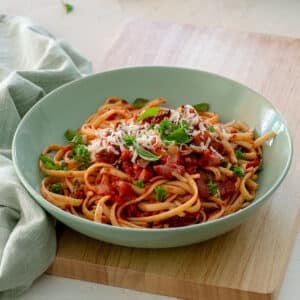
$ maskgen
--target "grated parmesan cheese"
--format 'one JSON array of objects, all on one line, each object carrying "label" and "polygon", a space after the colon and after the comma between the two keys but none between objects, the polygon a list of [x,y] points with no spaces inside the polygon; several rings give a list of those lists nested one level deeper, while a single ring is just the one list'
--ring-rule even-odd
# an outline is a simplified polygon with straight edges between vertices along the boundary
[{"label": "grated parmesan cheese", "polygon": [[[134,137],[137,145],[143,148],[155,153],[157,148],[165,147],[158,131],[155,127],[150,129],[150,123],[137,123],[132,120],[127,121],[129,122],[117,124],[115,128],[105,128],[96,130],[96,138],[89,143],[88,150],[91,154],[91,158],[94,162],[96,159],[96,154],[104,150],[111,152],[119,156],[123,150],[127,149],[132,153],[132,157],[131,161],[134,163],[138,156],[133,146],[128,147],[123,139],[127,136],[131,136]],[[176,110],[170,109],[170,113],[169,120],[173,123],[178,124],[183,121],[189,124],[190,128],[186,132],[192,137],[203,133],[203,131],[207,131],[207,125],[199,115],[192,105],[182,105]],[[207,150],[212,139],[208,138],[205,144],[202,142],[200,146],[197,146],[192,144],[188,147],[195,150],[202,151]],[[214,139],[216,138],[215,134],[210,136]]]}]

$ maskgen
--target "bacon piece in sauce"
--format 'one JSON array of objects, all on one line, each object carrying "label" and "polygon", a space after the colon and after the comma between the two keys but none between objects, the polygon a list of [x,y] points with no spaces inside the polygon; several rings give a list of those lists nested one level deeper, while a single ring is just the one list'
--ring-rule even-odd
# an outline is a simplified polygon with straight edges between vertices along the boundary
[{"label": "bacon piece in sauce", "polygon": [[96,162],[103,162],[111,164],[114,164],[116,160],[117,160],[119,156],[112,152],[108,151],[103,151],[96,154]]},{"label": "bacon piece in sauce", "polygon": [[112,183],[112,187],[114,191],[112,199],[120,204],[130,200],[135,197],[134,191],[133,191],[131,186],[128,182],[121,180],[117,180]]},{"label": "bacon piece in sauce", "polygon": [[255,167],[256,167],[260,164],[260,160],[261,159],[257,158],[256,159],[252,161],[247,163],[246,168]]},{"label": "bacon piece in sauce", "polygon": [[207,199],[209,196],[209,191],[207,183],[208,181],[207,175],[203,172],[199,172],[201,177],[195,180],[197,185],[199,197],[203,199]]},{"label": "bacon piece in sauce", "polygon": [[213,166],[219,166],[222,162],[223,161],[221,157],[216,153],[208,149],[206,150],[204,150],[202,155],[198,162],[198,166],[200,167]]},{"label": "bacon piece in sauce", "polygon": [[157,165],[153,166],[153,168],[157,175],[161,176],[165,178],[171,178],[174,176],[171,174],[176,173],[183,174],[185,170],[184,166],[175,164],[166,164],[164,165]]},{"label": "bacon piece in sauce", "polygon": [[221,199],[225,199],[232,196],[235,190],[235,185],[233,181],[227,180],[229,181],[222,182],[218,182],[218,191],[219,189]]}]

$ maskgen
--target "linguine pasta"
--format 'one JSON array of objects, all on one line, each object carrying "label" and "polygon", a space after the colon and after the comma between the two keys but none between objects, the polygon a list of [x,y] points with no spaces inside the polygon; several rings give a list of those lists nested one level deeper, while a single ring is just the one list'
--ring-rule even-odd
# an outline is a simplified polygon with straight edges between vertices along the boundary
[{"label": "linguine pasta", "polygon": [[257,178],[262,166],[262,147],[267,140],[274,137],[274,132],[270,132],[260,137],[255,137],[254,132],[242,121],[233,121],[225,124],[221,123],[217,113],[208,111],[208,105],[204,103],[195,106],[182,105],[175,109],[166,108],[161,105],[167,101],[162,97],[149,101],[139,98],[132,104],[117,97],[108,97],[100,108],[76,131],[69,130],[64,134],[68,140],[67,145],[52,144],[46,147],[40,157],[39,168],[46,175],[41,183],[41,192],[45,199],[60,208],[74,215],[104,224],[136,228],[162,228],[184,226],[210,221],[235,212],[249,205],[254,198],[258,187]]}]

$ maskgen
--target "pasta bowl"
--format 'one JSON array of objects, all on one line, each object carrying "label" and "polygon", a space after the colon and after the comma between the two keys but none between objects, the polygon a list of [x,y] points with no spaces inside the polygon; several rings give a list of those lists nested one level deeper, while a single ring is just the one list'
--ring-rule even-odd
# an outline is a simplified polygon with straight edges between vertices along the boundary
[{"label": "pasta bowl", "polygon": [[[90,76],[65,85],[49,94],[33,107],[24,117],[17,128],[13,142],[12,153],[14,165],[18,176],[22,183],[37,203],[56,219],[73,229],[81,233],[96,239],[110,243],[131,247],[152,248],[163,248],[187,245],[197,243],[215,237],[231,230],[243,222],[251,215],[256,213],[259,207],[263,205],[284,179],[288,171],[292,157],[292,143],[290,134],[286,123],[274,106],[261,95],[239,83],[218,75],[198,70],[173,67],[151,66],[141,66],[108,71]],[[259,174],[258,182],[259,186],[254,200],[247,206],[237,211],[214,220],[186,226],[169,228],[135,228],[119,227],[95,222],[76,216],[57,207],[45,199],[40,193],[40,184],[43,176],[38,167],[39,155],[48,144],[65,144],[64,131],[69,128],[78,128],[100,106],[104,99],[115,94],[123,99],[130,101],[140,97],[152,99],[161,96],[168,99],[167,105],[174,108],[179,105],[188,103],[192,105],[202,102],[209,102],[210,110],[218,113],[222,122],[229,122],[233,120],[240,120],[248,124],[260,136],[272,130],[276,136],[265,143],[263,149],[264,170]]]}]

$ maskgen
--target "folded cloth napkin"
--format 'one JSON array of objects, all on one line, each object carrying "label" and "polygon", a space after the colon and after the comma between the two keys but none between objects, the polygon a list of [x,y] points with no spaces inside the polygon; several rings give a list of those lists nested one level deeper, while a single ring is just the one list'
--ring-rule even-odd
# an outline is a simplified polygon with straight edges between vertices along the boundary
[{"label": "folded cloth napkin", "polygon": [[43,29],[26,18],[0,15],[0,298],[12,298],[26,289],[40,275],[44,272],[54,259],[56,247],[56,241],[54,227],[54,222],[34,201],[19,182],[16,176],[10,159],[11,155],[11,144],[14,132],[19,122],[28,109],[48,93],[59,86],[70,81],[77,79],[91,72],[91,64],[78,53],[64,42],[56,39]]}]

